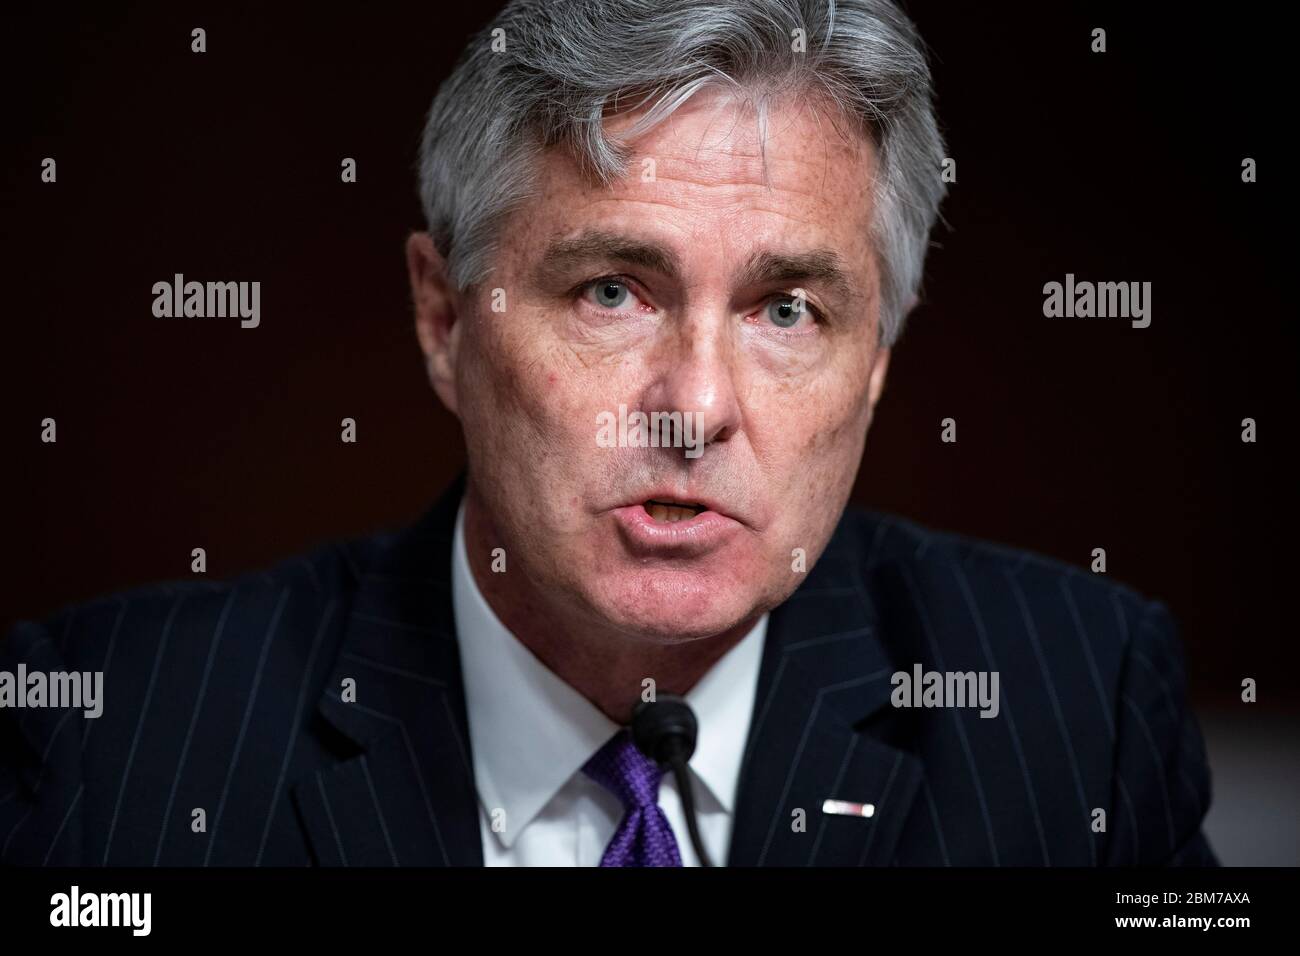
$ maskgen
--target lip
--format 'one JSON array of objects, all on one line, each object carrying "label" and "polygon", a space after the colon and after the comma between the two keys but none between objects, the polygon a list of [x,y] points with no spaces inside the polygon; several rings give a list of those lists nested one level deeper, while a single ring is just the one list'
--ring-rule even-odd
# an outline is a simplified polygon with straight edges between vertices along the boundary
[{"label": "lip", "polygon": [[[646,555],[667,555],[689,557],[701,555],[720,547],[742,530],[742,523],[718,510],[716,504],[707,500],[682,498],[675,493],[648,494],[642,501],[614,509],[613,513],[631,552]],[[687,501],[704,506],[707,510],[691,518],[671,523],[655,521],[644,508],[644,500],[666,500]]]}]

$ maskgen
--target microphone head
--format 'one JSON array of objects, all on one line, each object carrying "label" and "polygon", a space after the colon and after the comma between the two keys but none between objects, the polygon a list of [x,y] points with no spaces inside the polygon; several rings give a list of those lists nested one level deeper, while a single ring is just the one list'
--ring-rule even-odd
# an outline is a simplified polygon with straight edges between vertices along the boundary
[{"label": "microphone head", "polygon": [[659,693],[653,701],[640,701],[633,712],[630,727],[634,742],[640,751],[664,768],[676,761],[687,762],[695,750],[698,728],[696,716],[684,699],[675,695]]}]

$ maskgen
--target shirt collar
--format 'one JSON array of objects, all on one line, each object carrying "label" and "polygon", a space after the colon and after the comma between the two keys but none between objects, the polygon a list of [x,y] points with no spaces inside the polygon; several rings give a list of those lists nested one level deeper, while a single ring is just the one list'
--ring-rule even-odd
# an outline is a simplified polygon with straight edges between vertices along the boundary
[{"label": "shirt collar", "polygon": [[[619,728],[594,705],[542,664],[500,621],[477,586],[467,558],[463,499],[456,518],[452,560],[452,602],[463,675],[475,779],[480,801],[486,811],[505,810],[507,827],[495,834],[507,848],[562,787]],[[765,613],[750,632],[723,656],[685,696],[699,720],[700,730],[690,767],[725,813],[733,813],[741,761],[752,714],[768,618]]]}]

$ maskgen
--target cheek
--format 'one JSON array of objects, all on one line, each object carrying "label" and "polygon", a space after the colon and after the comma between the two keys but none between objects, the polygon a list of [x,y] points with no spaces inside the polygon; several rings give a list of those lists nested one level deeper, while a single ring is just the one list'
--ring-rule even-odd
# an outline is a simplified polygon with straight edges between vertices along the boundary
[{"label": "cheek", "polygon": [[844,374],[799,393],[779,396],[781,409],[772,409],[771,421],[774,437],[783,444],[785,454],[798,460],[786,463],[793,475],[803,471],[824,472],[826,467],[843,467],[843,458],[859,454],[868,421],[869,402],[866,376]]},{"label": "cheek", "polygon": [[[846,428],[851,429],[856,440],[860,443],[870,422],[871,412],[870,394],[872,373],[880,350],[870,342],[855,342],[848,362],[839,370],[833,390],[834,394],[826,404],[834,410],[832,422],[841,429]],[[874,338],[875,333],[873,325],[867,333]]]},{"label": "cheek", "polygon": [[804,411],[774,419],[773,440],[781,442],[779,460],[770,464],[786,477],[783,500],[805,503],[799,507],[786,511],[786,533],[806,543],[829,534],[850,491],[861,461],[868,424],[868,399],[864,377],[846,376],[833,385],[805,395],[796,402]]},{"label": "cheek", "polygon": [[[509,460],[505,467],[516,470],[524,466],[529,473],[588,470],[591,456],[596,453],[597,412],[630,400],[619,384],[621,370],[617,367],[588,367],[575,358],[572,350],[550,338],[540,316],[517,324],[535,330],[526,336],[501,324],[502,316],[496,316],[497,325],[486,327],[475,343],[473,367],[467,377],[470,391],[467,401],[477,406],[474,414],[465,416],[467,429],[475,426],[482,430],[481,443],[492,456]],[[511,315],[511,321],[523,318]]]},{"label": "cheek", "polygon": [[860,386],[855,382],[853,389],[842,393],[831,403],[825,423],[815,437],[815,446],[818,450],[831,451],[842,449],[848,454],[860,453],[869,421],[869,407],[868,390],[865,384]]},{"label": "cheek", "polygon": [[463,353],[465,360],[458,383],[464,437],[474,467],[480,472],[509,473],[524,465],[532,465],[530,450],[538,447],[533,395],[545,390],[529,383],[526,375],[527,363],[512,351],[513,346],[492,327],[493,320],[501,317],[477,319],[476,327],[466,336]]},{"label": "cheek", "polygon": [[507,313],[502,315],[489,315],[478,320],[472,342],[472,360],[468,384],[472,393],[477,392],[491,408],[491,413],[504,422],[521,424],[535,417],[544,408],[548,394],[557,394],[556,389],[561,383],[558,375],[545,362],[537,337],[518,334],[508,323],[514,324],[514,316]]}]

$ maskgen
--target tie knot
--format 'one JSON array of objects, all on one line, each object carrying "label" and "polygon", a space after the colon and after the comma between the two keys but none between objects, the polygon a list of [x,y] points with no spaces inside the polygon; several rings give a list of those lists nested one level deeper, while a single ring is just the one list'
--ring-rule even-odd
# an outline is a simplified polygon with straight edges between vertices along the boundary
[{"label": "tie knot", "polygon": [[636,747],[629,730],[623,729],[617,733],[592,756],[582,768],[587,775],[616,796],[628,811],[657,805],[659,786],[664,773],[653,760],[645,755]]}]

